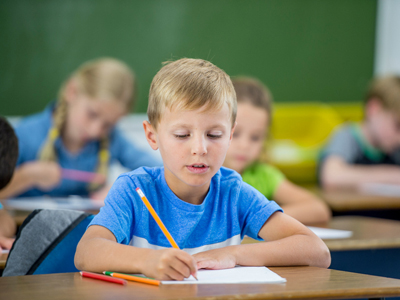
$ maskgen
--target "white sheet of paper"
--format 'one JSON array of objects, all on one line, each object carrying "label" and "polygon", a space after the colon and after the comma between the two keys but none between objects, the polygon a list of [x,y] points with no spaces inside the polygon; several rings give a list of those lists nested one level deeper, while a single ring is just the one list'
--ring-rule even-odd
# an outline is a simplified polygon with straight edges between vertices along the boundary
[{"label": "white sheet of paper", "polygon": [[367,183],[369,184],[364,184],[360,186],[360,192],[371,195],[376,195],[392,197],[400,197],[400,185],[391,184],[377,183]]},{"label": "white sheet of paper", "polygon": [[38,197],[31,197],[29,198],[20,198],[10,199],[5,202],[7,207],[8,208],[21,210],[28,211],[32,211],[35,209],[60,209],[83,210],[95,210],[99,209],[104,205],[104,201],[98,201],[87,198],[75,197],[52,198]]},{"label": "white sheet of paper", "polygon": [[8,254],[10,250],[6,249],[2,249],[2,254]]},{"label": "white sheet of paper", "polygon": [[192,276],[188,278],[183,281],[162,281],[162,284],[229,284],[252,283],[282,283],[286,282],[286,279],[281,277],[277,274],[265,267],[245,267],[239,266],[230,269],[216,270],[198,270],[198,282]]},{"label": "white sheet of paper", "polygon": [[308,226],[308,228],[312,231],[319,237],[322,239],[339,239],[348,238],[352,236],[352,231],[342,230],[333,229],[314,227]]}]

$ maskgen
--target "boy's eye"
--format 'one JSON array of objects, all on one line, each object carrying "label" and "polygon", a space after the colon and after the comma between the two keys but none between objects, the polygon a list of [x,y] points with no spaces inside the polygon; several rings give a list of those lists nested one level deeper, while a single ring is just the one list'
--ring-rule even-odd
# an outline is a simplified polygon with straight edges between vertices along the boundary
[{"label": "boy's eye", "polygon": [[188,137],[191,135],[187,134],[175,134],[175,137],[179,139],[183,139]]},{"label": "boy's eye", "polygon": [[222,137],[222,134],[208,134],[207,136],[212,139],[217,139]]}]

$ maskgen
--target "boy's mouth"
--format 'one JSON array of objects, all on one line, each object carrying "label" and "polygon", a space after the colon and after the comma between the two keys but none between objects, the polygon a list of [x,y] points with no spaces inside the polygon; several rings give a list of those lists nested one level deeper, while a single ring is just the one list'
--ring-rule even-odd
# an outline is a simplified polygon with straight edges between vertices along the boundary
[{"label": "boy's mouth", "polygon": [[191,164],[193,165],[188,165],[187,168],[190,172],[198,174],[204,173],[208,171],[209,168],[210,167],[204,164]]}]

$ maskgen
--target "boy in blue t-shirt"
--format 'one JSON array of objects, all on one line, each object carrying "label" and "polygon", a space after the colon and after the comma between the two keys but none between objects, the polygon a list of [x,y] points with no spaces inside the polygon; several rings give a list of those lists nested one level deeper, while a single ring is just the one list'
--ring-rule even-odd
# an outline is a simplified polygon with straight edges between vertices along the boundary
[{"label": "boy in blue t-shirt", "polygon": [[[276,203],[268,200],[256,190],[243,182],[239,174],[222,166],[234,131],[236,114],[236,95],[229,76],[223,71],[209,62],[198,59],[182,59],[165,65],[154,78],[150,88],[148,111],[149,122],[143,123],[147,140],[153,149],[159,149],[165,166],[158,168],[141,168],[119,177],[108,194],[104,206],[93,220],[77,247],[75,262],[77,268],[97,272],[108,270],[130,273],[140,273],[162,280],[183,280],[201,268],[214,269],[232,268],[236,265],[261,266],[309,265],[327,267],[330,263],[330,254],[325,244],[301,223],[284,214]],[[143,191],[181,250],[172,248],[135,190],[138,186]],[[253,244],[239,245],[244,235],[268,242]]]}]

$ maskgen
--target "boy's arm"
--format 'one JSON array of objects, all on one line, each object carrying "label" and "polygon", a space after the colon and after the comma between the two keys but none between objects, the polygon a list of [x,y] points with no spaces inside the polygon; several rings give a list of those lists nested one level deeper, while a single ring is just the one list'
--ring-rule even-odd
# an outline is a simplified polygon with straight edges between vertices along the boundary
[{"label": "boy's arm", "polygon": [[400,166],[390,165],[356,165],[348,164],[345,160],[338,156],[333,155],[326,158],[321,169],[321,181],[323,188],[328,190],[356,188],[362,184],[371,183],[377,183],[400,184]]},{"label": "boy's arm", "polygon": [[304,265],[322,267],[327,268],[330,264],[330,253],[324,242],[298,221],[280,212],[276,212],[268,219],[259,232],[259,236],[267,242],[233,246],[207,251],[194,255],[198,268],[204,268],[217,269],[230,268],[236,265],[251,266],[293,266]]},{"label": "boy's arm", "polygon": [[182,280],[188,277],[192,274],[196,275],[197,270],[195,262],[192,256],[181,250],[170,248],[159,250],[148,249],[135,247],[128,245],[119,244],[111,231],[104,227],[96,225],[92,225],[87,230],[78,245],[75,256],[75,266],[80,270],[85,270],[95,272],[112,271],[126,273],[142,273],[147,276],[161,280]]},{"label": "boy's arm", "polygon": [[285,179],[279,185],[273,197],[274,200],[278,202],[286,214],[307,225],[308,224],[323,223],[329,221],[331,216],[331,212],[327,205],[315,195]]}]

